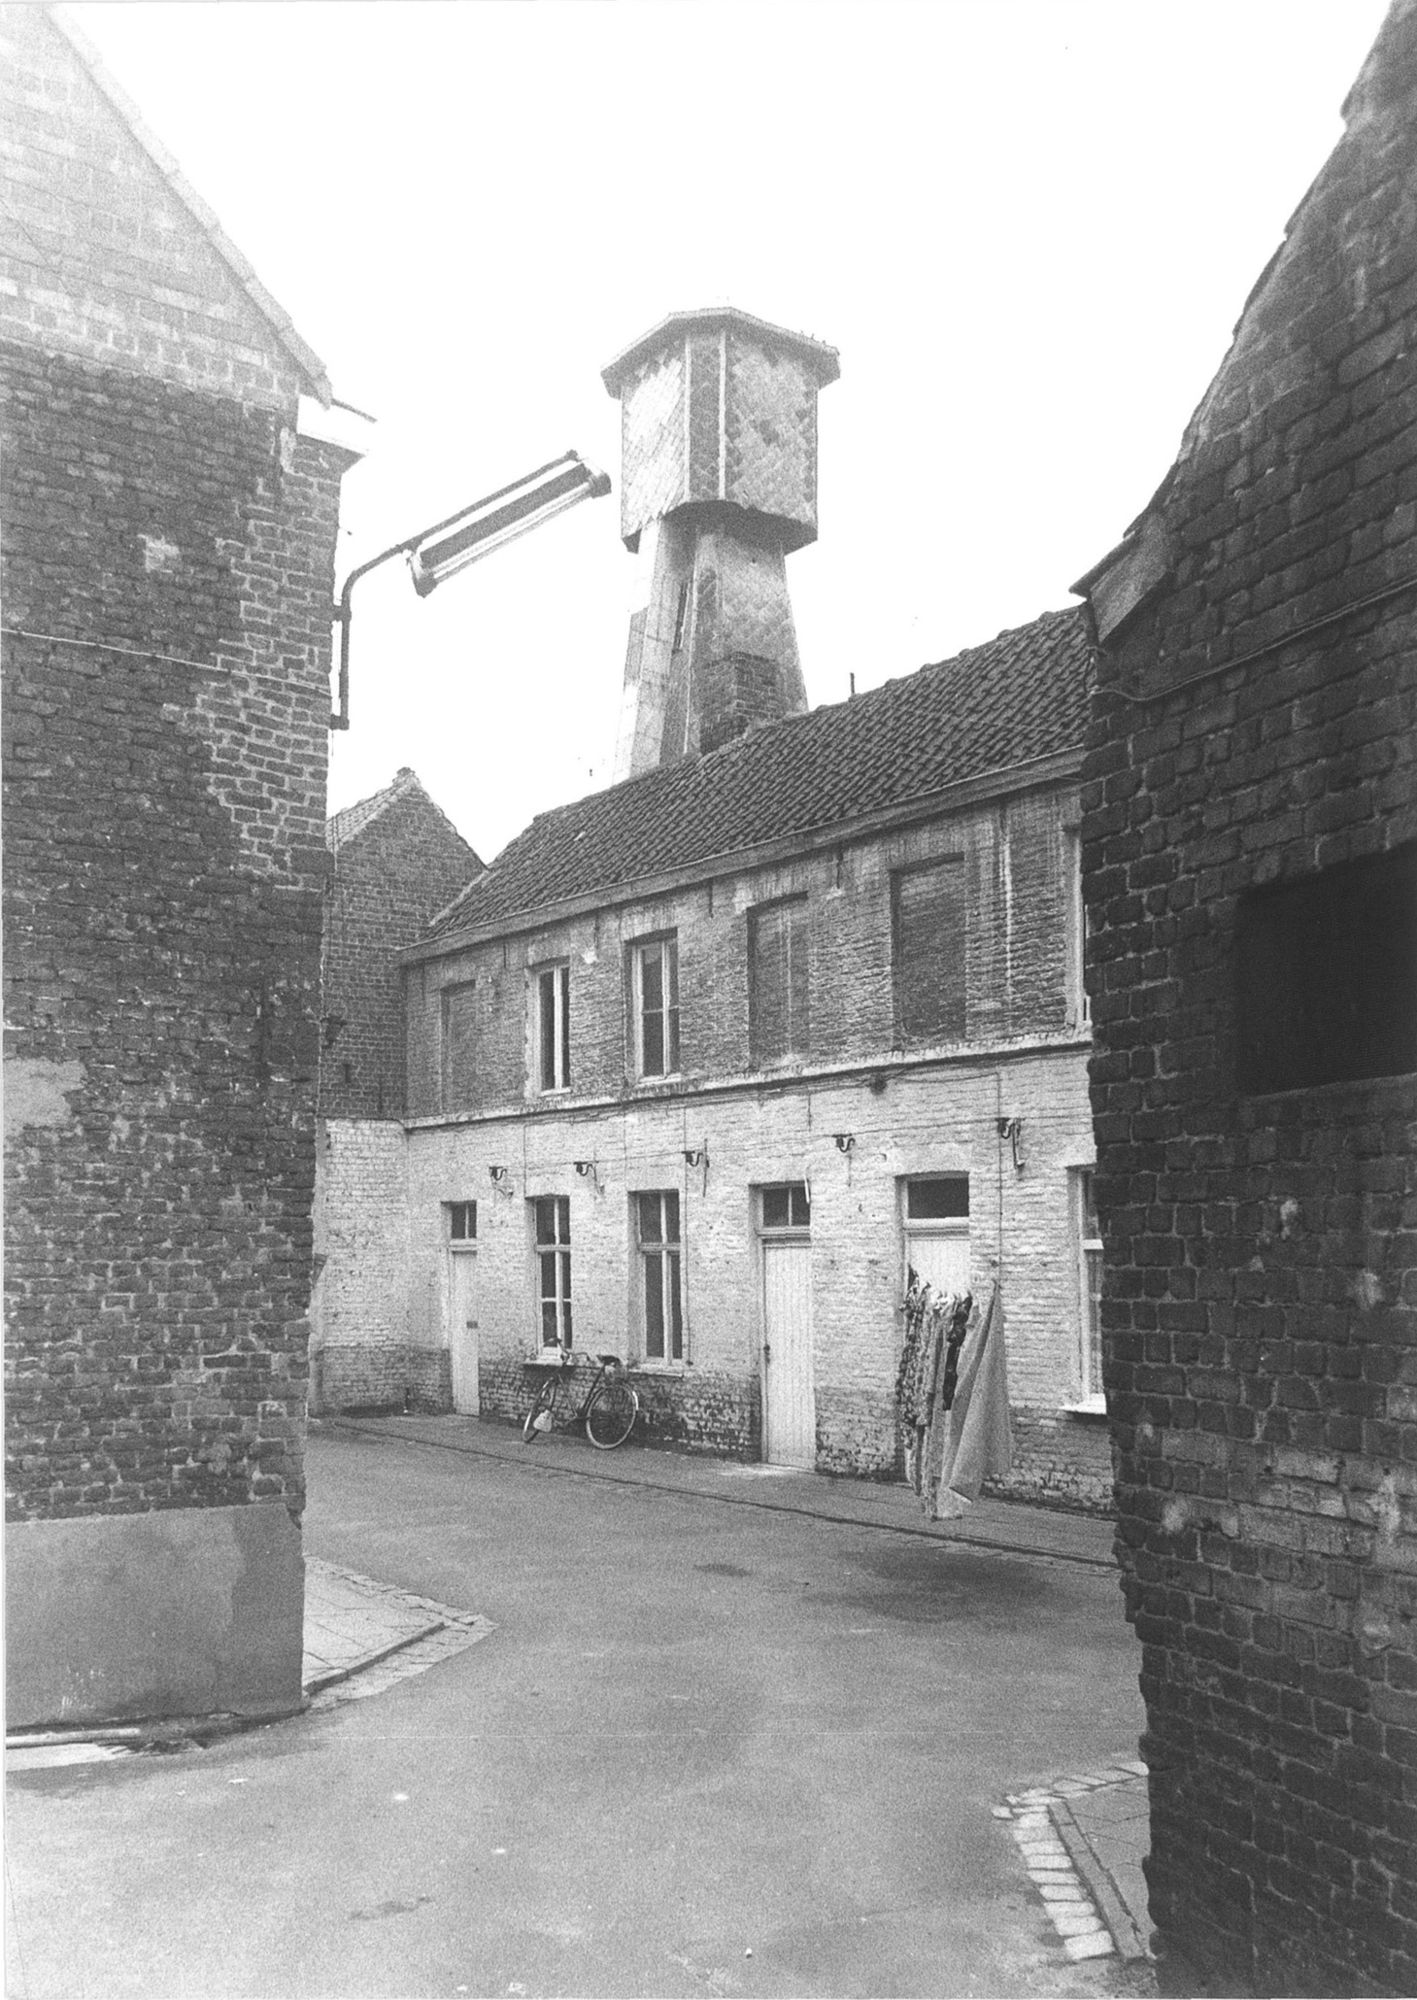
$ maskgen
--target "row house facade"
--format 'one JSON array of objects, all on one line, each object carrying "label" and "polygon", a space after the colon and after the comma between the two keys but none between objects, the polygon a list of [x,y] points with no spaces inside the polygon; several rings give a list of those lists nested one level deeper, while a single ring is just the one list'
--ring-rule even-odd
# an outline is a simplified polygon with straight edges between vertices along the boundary
[{"label": "row house facade", "polygon": [[1001,1287],[1014,1437],[1014,1492],[1105,1506],[1111,1477],[1099,1372],[1077,791],[1093,658],[1083,613],[1069,610],[840,705],[774,721],[535,820],[404,955],[407,1067],[402,1182],[389,1182],[382,1239],[406,1245],[405,1334],[409,1355],[446,1355],[448,1394],[456,1409],[512,1419],[525,1407],[537,1360],[558,1350],[618,1353],[631,1365],[653,1438],[833,1472],[888,1479],[900,1471],[895,1399],[908,1272],[951,1289]]}]

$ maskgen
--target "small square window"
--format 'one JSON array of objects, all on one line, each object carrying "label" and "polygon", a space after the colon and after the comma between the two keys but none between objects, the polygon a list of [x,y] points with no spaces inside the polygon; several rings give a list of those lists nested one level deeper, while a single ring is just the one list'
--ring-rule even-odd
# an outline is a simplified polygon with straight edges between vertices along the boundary
[{"label": "small square window", "polygon": [[475,1241],[477,1234],[477,1205],[475,1201],[445,1203],[445,1211],[448,1221],[448,1238],[454,1242]]},{"label": "small square window", "polygon": [[810,1200],[805,1183],[791,1183],[762,1188],[761,1193],[761,1225],[764,1230],[792,1228],[806,1228],[810,1226]]},{"label": "small square window", "polygon": [[907,1184],[906,1203],[907,1219],[919,1221],[963,1219],[969,1217],[969,1179],[964,1174],[910,1180]]}]

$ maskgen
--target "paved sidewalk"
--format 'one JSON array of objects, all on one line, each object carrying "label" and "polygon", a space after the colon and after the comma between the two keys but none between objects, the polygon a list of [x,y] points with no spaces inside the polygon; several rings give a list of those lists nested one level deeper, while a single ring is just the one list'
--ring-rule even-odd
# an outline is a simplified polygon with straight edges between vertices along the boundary
[{"label": "paved sidewalk", "polygon": [[955,1520],[928,1522],[914,1493],[904,1484],[827,1477],[810,1471],[725,1460],[669,1447],[631,1443],[613,1452],[597,1451],[572,1432],[525,1443],[513,1424],[464,1416],[333,1416],[312,1418],[311,1430],[411,1442],[440,1450],[502,1460],[521,1469],[677,1491],[728,1504],[754,1506],[981,1547],[999,1552],[1111,1570],[1114,1566],[1112,1520],[1006,1500],[982,1499]]},{"label": "paved sidewalk", "polygon": [[1025,1863],[1067,1957],[1076,1960],[1117,1955],[1125,1961],[1149,1960],[1151,1930],[1143,1862],[1149,1847],[1148,1769],[1140,1760],[1122,1758],[1106,1769],[1066,1776],[1010,1797],[996,1814],[1010,1822]]}]

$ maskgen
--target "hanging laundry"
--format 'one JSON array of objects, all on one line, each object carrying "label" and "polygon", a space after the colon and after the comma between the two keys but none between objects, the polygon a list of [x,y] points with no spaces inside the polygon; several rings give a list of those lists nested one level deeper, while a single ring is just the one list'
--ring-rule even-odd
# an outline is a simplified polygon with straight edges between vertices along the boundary
[{"label": "hanging laundry", "polygon": [[979,1498],[984,1481],[1005,1476],[1012,1466],[1012,1439],[1008,1397],[1002,1301],[997,1284],[993,1285],[983,1317],[976,1314],[965,1343],[948,1417],[942,1428],[940,1474],[930,1498],[931,1518],[948,1518]]},{"label": "hanging laundry", "polygon": [[906,1477],[929,1514],[934,1500],[925,1498],[929,1466],[934,1466],[936,1483],[942,1455],[942,1418],[953,1400],[958,1364],[970,1312],[971,1296],[940,1293],[910,1269],[905,1302],[906,1331],[896,1390],[898,1412],[902,1433]]}]

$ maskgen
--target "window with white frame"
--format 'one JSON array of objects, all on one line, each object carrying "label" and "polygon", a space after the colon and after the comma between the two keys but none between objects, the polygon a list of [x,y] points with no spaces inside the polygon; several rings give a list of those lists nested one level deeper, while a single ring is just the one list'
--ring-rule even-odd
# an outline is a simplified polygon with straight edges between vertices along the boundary
[{"label": "window with white frame", "polygon": [[573,1338],[569,1196],[543,1196],[531,1201],[536,1269],[539,1344],[542,1349],[571,1349]]},{"label": "window with white frame", "polygon": [[535,975],[535,1031],[538,1086],[542,1093],[568,1089],[570,1084],[569,990],[569,966],[565,963],[540,969]]},{"label": "window with white frame", "polygon": [[680,1198],[676,1190],[638,1192],[633,1196],[639,1266],[639,1301],[642,1347],[645,1360],[676,1364],[684,1360],[684,1330],[681,1269]]},{"label": "window with white frame", "polygon": [[795,1182],[764,1186],[759,1189],[759,1229],[769,1234],[781,1231],[804,1231],[810,1228],[811,1214],[810,1189],[806,1183]]},{"label": "window with white frame", "polygon": [[1071,1025],[1084,1027],[1090,1024],[1090,1007],[1085,983],[1086,911],[1083,897],[1080,828],[1064,828],[1062,858],[1063,876],[1065,959],[1065,987],[1067,1018]]},{"label": "window with white frame", "polygon": [[667,935],[639,942],[631,948],[631,994],[635,1072],[641,1077],[650,1078],[676,1075],[680,1066],[680,1019],[677,938]]},{"label": "window with white frame", "polygon": [[1078,1344],[1079,1408],[1105,1411],[1102,1369],[1101,1302],[1103,1267],[1103,1245],[1095,1198],[1093,1169],[1079,1168],[1070,1173],[1076,1265]]},{"label": "window with white frame", "polygon": [[971,1288],[970,1183],[965,1173],[911,1177],[902,1184],[902,1219],[907,1283],[911,1274],[943,1295],[963,1295]]},{"label": "window with white frame", "polygon": [[476,1200],[444,1203],[448,1240],[454,1243],[475,1241],[477,1236],[477,1205]]}]

